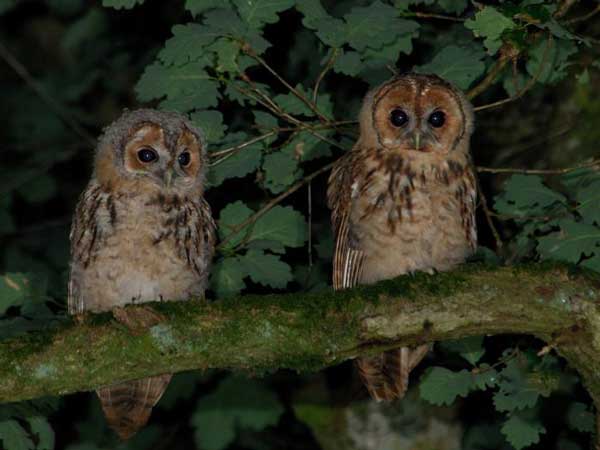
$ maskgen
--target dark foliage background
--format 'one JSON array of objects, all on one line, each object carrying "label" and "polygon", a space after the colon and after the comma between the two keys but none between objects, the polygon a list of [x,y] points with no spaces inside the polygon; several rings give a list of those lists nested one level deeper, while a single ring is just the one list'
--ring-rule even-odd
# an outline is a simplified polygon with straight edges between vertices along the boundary
[{"label": "dark foliage background", "polygon": [[[145,105],[180,110],[205,129],[212,153],[209,197],[222,241],[215,263],[211,298],[237,294],[328,289],[332,242],[325,199],[326,174],[307,179],[351,147],[356,131],[354,121],[363,96],[370,87],[403,70],[437,72],[471,93],[480,109],[472,146],[484,195],[478,217],[481,258],[498,265],[522,260],[559,259],[600,271],[600,178],[598,172],[600,109],[598,63],[600,3],[591,0],[571,1],[518,0],[510,1],[425,0],[395,1],[192,0],[163,2],[152,0],[0,0],[0,296],[0,339],[65,321],[69,226],[74,205],[89,177],[96,136],[125,109]],[[586,449],[594,423],[590,402],[576,375],[538,341],[521,335],[470,339],[440,344],[416,372],[408,400],[387,407],[369,401],[348,363],[316,375],[279,372],[258,379],[218,372],[178,374],[154,412],[149,426],[128,443],[119,443],[106,427],[95,396],[81,394],[0,407],[0,449],[101,449],[391,449]],[[305,103],[281,81],[295,88]]]}]

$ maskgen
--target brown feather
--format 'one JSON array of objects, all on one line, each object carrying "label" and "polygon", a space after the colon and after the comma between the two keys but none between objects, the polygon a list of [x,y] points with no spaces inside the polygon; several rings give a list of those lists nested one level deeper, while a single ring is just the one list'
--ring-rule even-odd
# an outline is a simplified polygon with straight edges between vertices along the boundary
[{"label": "brown feather", "polygon": [[127,440],[146,424],[151,414],[153,408],[162,396],[172,378],[171,373],[122,383],[99,389],[96,392],[99,398],[108,424],[118,435],[123,440]]}]

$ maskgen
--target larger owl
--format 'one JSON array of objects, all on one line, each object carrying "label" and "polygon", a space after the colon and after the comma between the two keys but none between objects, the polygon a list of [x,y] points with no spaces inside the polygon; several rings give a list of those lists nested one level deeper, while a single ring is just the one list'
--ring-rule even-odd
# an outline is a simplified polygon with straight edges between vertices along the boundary
[{"label": "larger owl", "polygon": [[[331,173],[328,190],[328,203],[332,211],[332,224],[335,236],[335,247],[333,267],[333,285],[336,290],[367,284],[417,271],[447,271],[462,262],[475,251],[477,241],[475,220],[476,198],[476,184],[469,153],[469,143],[473,128],[473,108],[463,94],[449,83],[436,76],[410,73],[391,79],[367,94],[360,113],[360,137],[350,152],[340,159]],[[401,348],[372,357],[358,358],[356,362],[360,376],[372,397],[378,401],[401,398],[407,389],[409,373],[427,353],[428,345],[421,345],[415,349]]]},{"label": "larger owl", "polygon": [[[143,109],[126,113],[106,129],[97,146],[93,175],[76,208],[71,231],[71,266],[68,301],[69,313],[79,315],[87,311],[98,312],[129,304],[153,301],[173,301],[204,297],[215,240],[215,227],[209,206],[203,197],[207,164],[205,147],[201,132],[179,114]],[[153,407],[162,395],[170,380],[171,373],[139,380],[121,383],[96,390],[108,422],[121,438],[127,439],[146,423]]]}]

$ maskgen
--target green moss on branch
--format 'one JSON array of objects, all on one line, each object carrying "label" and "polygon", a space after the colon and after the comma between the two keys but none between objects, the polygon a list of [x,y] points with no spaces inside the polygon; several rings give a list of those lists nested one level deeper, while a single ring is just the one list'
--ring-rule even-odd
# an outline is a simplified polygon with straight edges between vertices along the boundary
[{"label": "green moss on branch", "polygon": [[481,334],[521,333],[534,335],[550,343],[581,373],[588,388],[596,401],[600,400],[600,360],[594,357],[600,352],[600,282],[589,274],[571,275],[568,268],[551,265],[538,265],[511,267],[489,267],[478,265],[466,265],[453,272],[433,275],[421,274],[402,277],[372,286],[339,293],[297,294],[240,297],[208,304],[196,302],[151,304],[153,308],[166,317],[165,321],[139,333],[134,333],[119,323],[101,318],[0,342],[0,402],[16,401],[47,395],[58,395],[94,389],[99,386],[161,373],[213,368],[250,370],[257,373],[285,368],[301,371],[314,371],[363,354],[372,354],[386,348]]}]

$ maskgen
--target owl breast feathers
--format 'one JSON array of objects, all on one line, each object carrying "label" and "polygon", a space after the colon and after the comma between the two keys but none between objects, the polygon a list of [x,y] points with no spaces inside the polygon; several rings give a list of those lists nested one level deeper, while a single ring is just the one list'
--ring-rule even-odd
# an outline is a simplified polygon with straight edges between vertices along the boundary
[{"label": "owl breast feathers", "polygon": [[[164,300],[173,301],[202,297],[206,288],[215,239],[215,226],[209,206],[203,197],[206,166],[206,149],[200,132],[179,114],[149,110],[139,110],[126,113],[106,129],[96,151],[94,173],[77,206],[71,229],[71,269],[69,286],[68,309],[71,314],[80,314],[89,311],[106,311],[125,304]],[[125,440],[146,423],[153,407],[168,385],[171,374],[155,376],[97,389],[109,425]]]},{"label": "owl breast feathers", "polygon": [[[473,130],[472,107],[461,92],[440,78],[430,75],[408,74],[390,80],[366,95],[360,115],[360,137],[350,152],[339,160],[329,179],[328,202],[332,212],[332,224],[335,236],[333,279],[334,289],[341,289],[374,282],[417,271],[448,270],[465,260],[475,250],[477,239],[475,224],[476,184],[469,153],[469,140]],[[357,365],[370,393],[377,399],[391,399],[402,396],[406,390],[408,373],[426,353],[422,347],[409,353],[407,348],[388,352],[377,357],[357,360]]]}]

